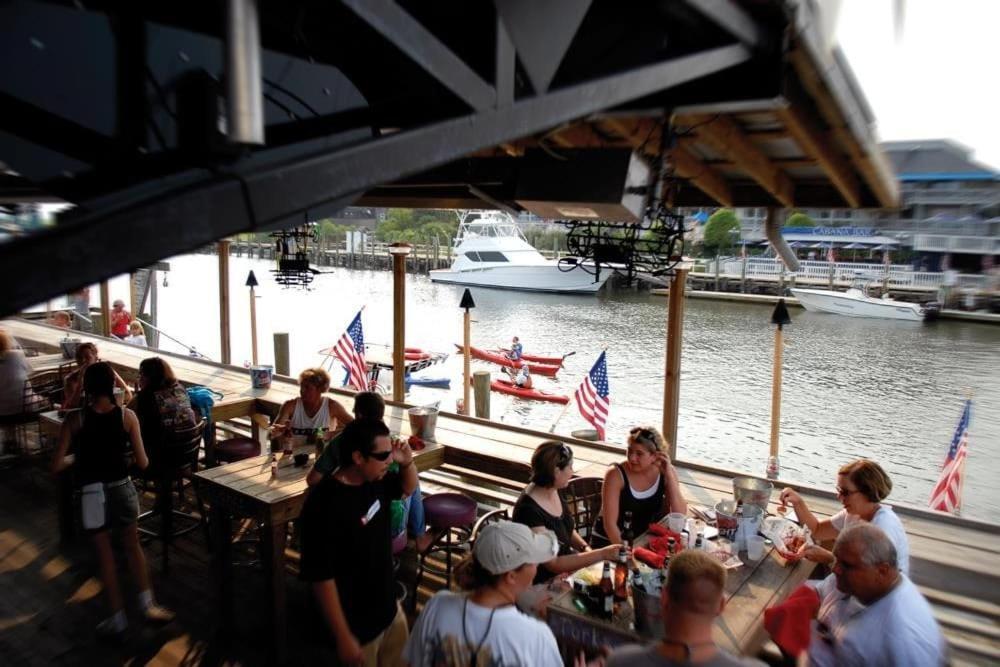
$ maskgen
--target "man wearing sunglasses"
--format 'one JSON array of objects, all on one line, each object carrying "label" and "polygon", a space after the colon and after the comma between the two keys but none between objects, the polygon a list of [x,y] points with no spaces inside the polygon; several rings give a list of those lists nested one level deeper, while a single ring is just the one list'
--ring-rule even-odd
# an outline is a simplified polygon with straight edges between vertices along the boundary
[{"label": "man wearing sunglasses", "polygon": [[[407,638],[406,618],[395,599],[391,546],[390,503],[412,493],[417,487],[417,473],[408,442],[391,442],[388,428],[379,420],[359,419],[347,424],[340,438],[340,467],[311,490],[302,511],[302,546],[301,579],[310,582],[342,663],[346,665],[376,665],[399,664],[401,652]],[[392,462],[399,464],[399,472],[387,472]]]}]

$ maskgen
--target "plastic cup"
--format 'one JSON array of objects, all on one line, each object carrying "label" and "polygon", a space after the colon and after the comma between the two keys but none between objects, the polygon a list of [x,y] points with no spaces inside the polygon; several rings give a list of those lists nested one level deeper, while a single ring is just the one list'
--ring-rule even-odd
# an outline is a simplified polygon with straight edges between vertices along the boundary
[{"label": "plastic cup", "polygon": [[686,527],[686,515],[681,513],[669,513],[667,516],[667,524],[670,531],[680,534]]},{"label": "plastic cup", "polygon": [[765,549],[765,539],[760,536],[748,536],[746,539],[747,549],[747,553],[750,560],[757,561],[763,557]]}]

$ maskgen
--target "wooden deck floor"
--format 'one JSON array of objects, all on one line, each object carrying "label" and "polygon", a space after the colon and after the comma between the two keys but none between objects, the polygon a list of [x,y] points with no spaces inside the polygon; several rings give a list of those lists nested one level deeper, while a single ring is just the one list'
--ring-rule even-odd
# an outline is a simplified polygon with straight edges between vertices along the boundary
[{"label": "wooden deck floor", "polygon": [[[246,617],[237,620],[240,641],[229,646],[213,636],[215,603],[207,552],[199,532],[191,533],[180,542],[176,573],[156,581],[160,597],[180,612],[178,623],[157,632],[145,629],[131,633],[127,643],[112,653],[93,642],[92,628],[102,608],[86,573],[93,571],[89,547],[64,554],[57,550],[54,501],[42,490],[48,482],[43,478],[34,485],[6,472],[0,485],[0,591],[16,590],[12,596],[0,595],[0,655],[27,656],[28,662],[75,662],[92,657],[120,662],[130,657],[161,660],[165,663],[257,661],[257,650],[266,640],[266,631],[252,614],[264,585],[252,570],[238,576],[240,596],[236,606]],[[895,507],[908,533],[911,551],[911,576],[931,602],[951,644],[956,664],[1000,664],[1000,527],[899,505]],[[578,475],[602,475],[610,463],[620,460],[623,452],[611,445],[578,441],[519,428],[442,414],[438,420],[438,441],[445,445],[443,465],[423,475],[427,487],[455,489],[477,497],[485,506],[508,507],[517,495],[534,447],[543,439],[557,437],[573,445]],[[173,356],[170,361],[181,380],[221,388],[235,398],[273,407],[297,393],[294,383],[278,382],[267,391],[249,389],[245,370]],[[731,472],[680,462],[678,470],[684,493],[690,503],[709,506],[732,494]],[[299,583],[289,578],[290,649],[293,656],[324,651],[303,629],[310,619],[308,596]],[[47,326],[8,320],[2,324],[22,339],[51,349],[63,332]],[[135,366],[149,351],[110,342],[100,342],[102,355],[124,371]],[[841,507],[831,491],[826,489],[801,489],[809,505],[819,516],[829,516]],[[386,415],[392,429],[403,432],[408,429],[402,407],[394,405]],[[151,546],[147,553],[154,557],[159,546]]]}]

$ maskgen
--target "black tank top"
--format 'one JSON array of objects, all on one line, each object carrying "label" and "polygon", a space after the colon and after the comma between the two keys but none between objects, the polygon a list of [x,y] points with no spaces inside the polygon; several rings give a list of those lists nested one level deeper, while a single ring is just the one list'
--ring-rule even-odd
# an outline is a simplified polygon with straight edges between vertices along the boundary
[{"label": "black tank top", "polygon": [[[650,523],[658,521],[664,514],[663,509],[665,493],[665,484],[663,474],[660,475],[656,490],[651,496],[643,499],[636,498],[632,493],[630,483],[624,468],[621,464],[615,464],[623,480],[623,486],[619,495],[619,510],[617,524],[619,531],[623,530],[625,512],[630,511],[632,515],[632,529],[637,537],[646,532]],[[603,519],[599,516],[595,524],[595,531],[601,535],[606,535],[603,525]]]},{"label": "black tank top", "polygon": [[122,409],[116,405],[111,411],[101,414],[89,407],[84,409],[82,425],[75,438],[75,458],[78,481],[81,485],[98,482],[108,483],[120,480],[128,476],[127,460],[129,437],[124,427]]}]

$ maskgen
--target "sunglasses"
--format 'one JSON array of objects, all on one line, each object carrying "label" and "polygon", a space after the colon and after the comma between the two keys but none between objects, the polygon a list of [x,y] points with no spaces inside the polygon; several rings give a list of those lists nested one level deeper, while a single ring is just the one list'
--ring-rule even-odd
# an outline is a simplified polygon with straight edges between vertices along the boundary
[{"label": "sunglasses", "polygon": [[559,460],[558,465],[560,468],[564,468],[573,458],[573,454],[571,448],[567,445],[564,444],[560,446]]},{"label": "sunglasses", "polygon": [[389,459],[392,454],[392,450],[387,450],[380,452],[373,452],[367,455],[367,459],[368,458],[374,459],[378,461],[383,462]]},{"label": "sunglasses", "polygon": [[636,441],[644,441],[648,444],[654,447],[657,447],[654,434],[651,430],[639,427],[636,427],[630,430],[630,433]]}]

